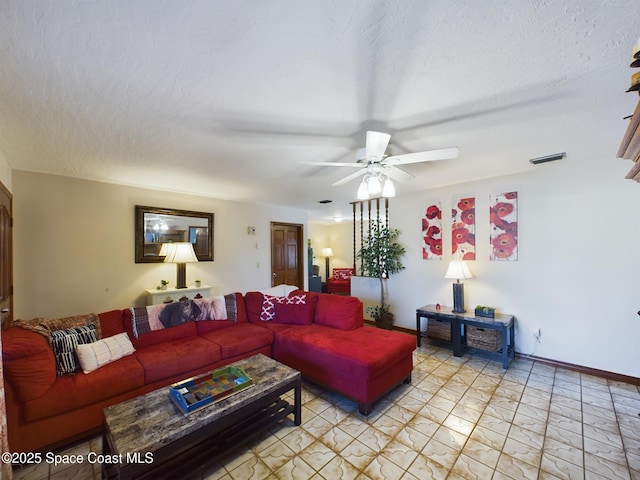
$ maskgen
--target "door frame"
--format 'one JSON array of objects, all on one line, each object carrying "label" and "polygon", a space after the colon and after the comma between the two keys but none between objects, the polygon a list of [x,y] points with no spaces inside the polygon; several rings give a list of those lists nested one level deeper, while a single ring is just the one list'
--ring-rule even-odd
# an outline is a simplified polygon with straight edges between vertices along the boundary
[{"label": "door frame", "polygon": [[[12,212],[13,199],[11,193],[1,181],[0,183],[0,194],[3,198],[0,202],[0,206],[6,207],[8,218],[2,217],[3,223],[0,227],[0,232],[3,237],[0,243],[3,251],[0,254],[0,262],[2,262],[1,275],[2,291],[0,295],[1,304],[3,309],[8,309],[8,312],[0,314],[2,329],[6,328],[13,323],[13,310],[14,306],[13,289],[13,210]],[[5,206],[4,202],[4,198],[7,202]],[[6,293],[6,298],[3,297]]]}]

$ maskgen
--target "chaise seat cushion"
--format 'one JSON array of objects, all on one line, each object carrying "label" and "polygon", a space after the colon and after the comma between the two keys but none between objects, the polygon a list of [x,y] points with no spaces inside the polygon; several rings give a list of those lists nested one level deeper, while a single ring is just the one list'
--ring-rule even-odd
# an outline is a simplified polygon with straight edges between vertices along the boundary
[{"label": "chaise seat cushion", "polygon": [[220,349],[222,359],[229,358],[245,354],[264,347],[269,346],[273,343],[273,333],[269,330],[253,324],[248,323],[244,323],[229,327],[220,329],[201,334],[201,336],[216,345]]},{"label": "chaise seat cushion", "polygon": [[47,391],[45,395],[25,403],[25,421],[32,421],[50,417],[62,413],[78,409],[144,386],[144,372],[141,365],[134,356],[127,356],[100,368],[88,374],[80,373],[58,377],[54,385]]},{"label": "chaise seat cushion", "polygon": [[145,383],[149,384],[176,376],[180,374],[186,374],[204,365],[208,365],[220,361],[221,357],[220,347],[204,338],[192,336],[143,347],[137,349],[135,356],[144,368]]},{"label": "chaise seat cushion", "polygon": [[401,359],[411,355],[415,347],[415,340],[412,336],[366,326],[353,330],[346,331],[315,324],[289,329],[275,336],[274,356],[284,353],[308,362],[316,363],[319,369],[338,373],[342,376],[352,376],[360,380],[376,377]]}]

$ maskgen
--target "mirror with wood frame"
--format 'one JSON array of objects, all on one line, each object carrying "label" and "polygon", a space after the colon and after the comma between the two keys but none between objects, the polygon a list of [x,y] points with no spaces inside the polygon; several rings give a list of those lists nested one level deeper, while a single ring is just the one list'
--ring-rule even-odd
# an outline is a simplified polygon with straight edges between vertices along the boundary
[{"label": "mirror with wood frame", "polygon": [[164,256],[159,255],[163,243],[182,242],[191,242],[199,261],[214,261],[213,244],[214,214],[210,213],[182,210],[142,206],[136,205],[135,210],[135,263],[158,263],[164,261]]}]

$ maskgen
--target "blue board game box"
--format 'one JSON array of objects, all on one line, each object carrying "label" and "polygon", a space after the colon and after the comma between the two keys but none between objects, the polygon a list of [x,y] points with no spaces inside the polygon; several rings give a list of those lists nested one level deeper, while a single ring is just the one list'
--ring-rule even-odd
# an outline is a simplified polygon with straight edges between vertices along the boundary
[{"label": "blue board game box", "polygon": [[241,391],[249,387],[253,386],[253,381],[242,368],[234,367],[225,367],[200,376],[191,378],[171,385],[169,389],[169,395],[183,413],[189,413],[216,402]]}]

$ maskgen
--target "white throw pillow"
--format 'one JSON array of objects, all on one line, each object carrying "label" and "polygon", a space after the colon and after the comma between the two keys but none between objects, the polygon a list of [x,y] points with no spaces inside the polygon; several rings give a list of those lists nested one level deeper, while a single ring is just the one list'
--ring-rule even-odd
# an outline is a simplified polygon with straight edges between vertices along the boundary
[{"label": "white throw pillow", "polygon": [[109,337],[96,342],[76,346],[76,353],[80,366],[85,374],[89,373],[105,365],[135,352],[135,350],[127,334],[125,332]]},{"label": "white throw pillow", "polygon": [[263,290],[259,290],[261,293],[273,296],[284,297],[288,296],[291,292],[299,288],[296,286],[292,286],[284,284],[280,284],[280,285]]}]

